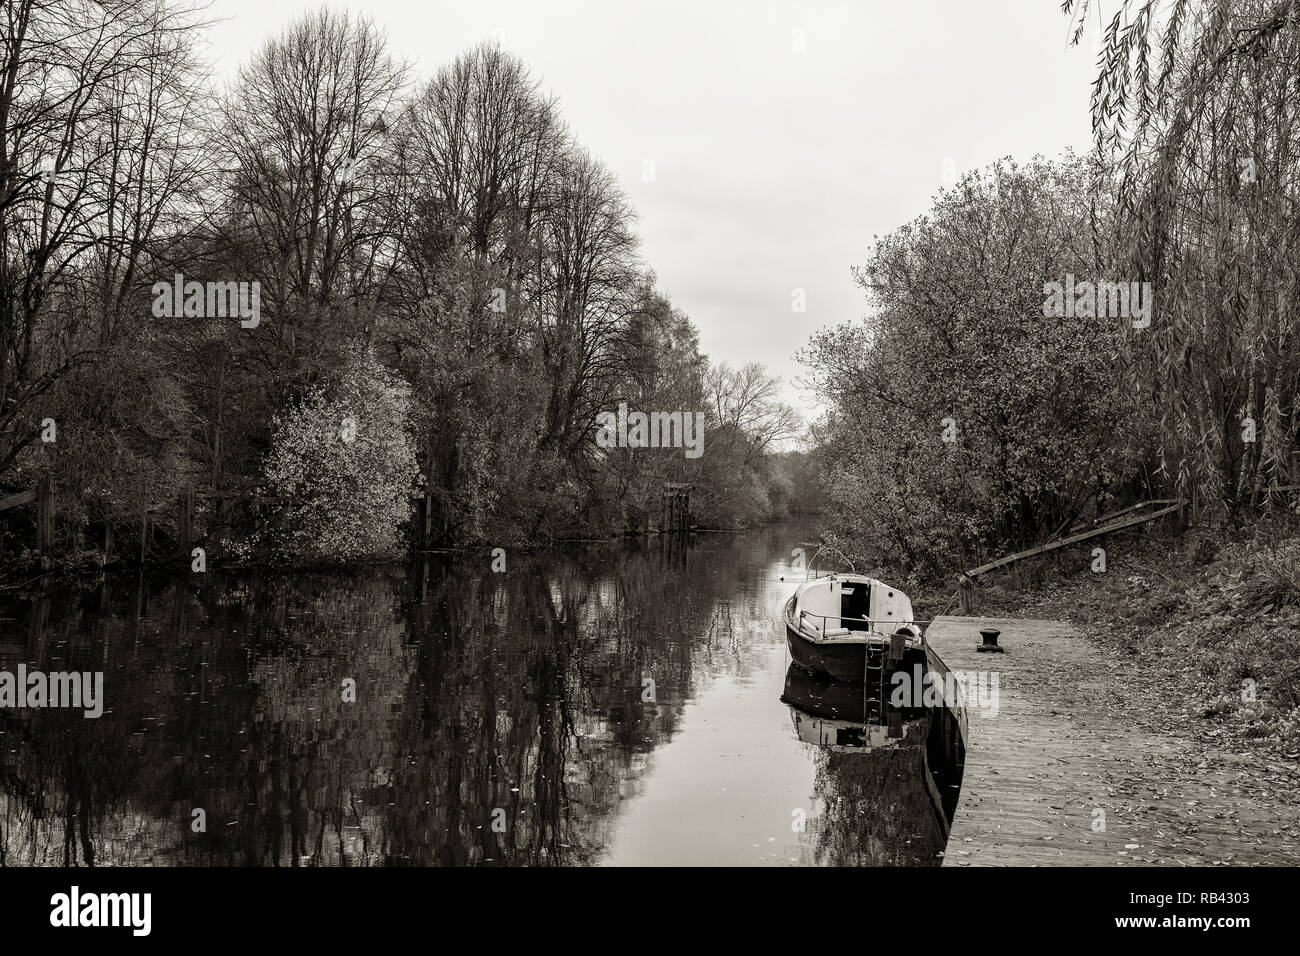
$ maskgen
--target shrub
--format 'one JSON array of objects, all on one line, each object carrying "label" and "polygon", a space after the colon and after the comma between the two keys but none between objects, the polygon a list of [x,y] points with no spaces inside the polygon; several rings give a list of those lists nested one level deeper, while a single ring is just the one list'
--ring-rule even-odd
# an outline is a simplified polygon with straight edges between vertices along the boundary
[{"label": "shrub", "polygon": [[414,450],[407,428],[411,407],[410,389],[368,354],[354,357],[332,385],[316,387],[274,420],[272,449],[264,464],[266,492],[277,499],[279,507],[264,542],[287,556],[332,562],[394,555],[401,546],[401,528],[410,517],[411,499],[419,479]]}]

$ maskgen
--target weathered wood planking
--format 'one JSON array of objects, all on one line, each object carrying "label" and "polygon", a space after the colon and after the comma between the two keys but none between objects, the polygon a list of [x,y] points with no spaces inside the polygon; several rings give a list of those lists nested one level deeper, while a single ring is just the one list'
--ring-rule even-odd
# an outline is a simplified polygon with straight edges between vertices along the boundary
[{"label": "weathered wood planking", "polygon": [[[1225,752],[1202,764],[1203,748],[1184,736],[1143,730],[1124,716],[1126,706],[1153,706],[1154,695],[1143,692],[1147,678],[1130,665],[1117,663],[1062,621],[945,617],[937,619],[926,634],[932,649],[952,671],[998,674],[997,714],[987,718],[968,700],[965,769],[944,865],[1130,865],[1300,864],[1296,788],[1279,777],[1266,793],[1249,782],[1261,776],[1259,758]],[[981,627],[1000,628],[1003,654],[976,653]],[[1105,831],[1094,830],[1094,811],[1105,813]]]}]

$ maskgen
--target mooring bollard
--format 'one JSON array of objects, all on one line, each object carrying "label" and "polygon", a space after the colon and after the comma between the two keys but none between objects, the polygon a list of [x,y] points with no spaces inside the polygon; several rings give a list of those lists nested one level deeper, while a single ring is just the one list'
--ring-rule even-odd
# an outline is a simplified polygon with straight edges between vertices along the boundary
[{"label": "mooring bollard", "polygon": [[976,647],[977,652],[990,653],[1003,653],[1005,649],[997,644],[1000,633],[1000,629],[988,628],[979,630],[982,639],[982,643]]}]

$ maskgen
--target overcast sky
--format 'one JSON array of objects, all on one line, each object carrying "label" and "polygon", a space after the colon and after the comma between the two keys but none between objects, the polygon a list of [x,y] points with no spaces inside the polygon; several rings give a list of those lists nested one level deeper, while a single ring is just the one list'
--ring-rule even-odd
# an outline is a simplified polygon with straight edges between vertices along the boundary
[{"label": "overcast sky", "polygon": [[[865,303],[849,268],[864,261],[872,239],[925,212],[948,171],[963,172],[1005,156],[1058,155],[1068,146],[1086,150],[1095,21],[1079,48],[1067,46],[1069,25],[1056,0],[868,0],[841,3],[776,0],[659,0],[653,3],[563,0],[370,0],[332,6],[367,12],[388,32],[393,51],[424,77],[474,43],[494,36],[525,60],[560,106],[576,138],[617,173],[634,203],[645,257],[667,295],[693,318],[710,360],[738,365],[757,359],[790,384],[801,374],[793,356],[815,329],[863,315]],[[228,78],[253,50],[302,11],[321,7],[320,0],[213,0],[210,60]],[[807,312],[792,312],[792,292],[806,290]],[[806,409],[812,398],[789,386],[788,397]],[[646,160],[653,160],[654,182],[645,181]]]}]

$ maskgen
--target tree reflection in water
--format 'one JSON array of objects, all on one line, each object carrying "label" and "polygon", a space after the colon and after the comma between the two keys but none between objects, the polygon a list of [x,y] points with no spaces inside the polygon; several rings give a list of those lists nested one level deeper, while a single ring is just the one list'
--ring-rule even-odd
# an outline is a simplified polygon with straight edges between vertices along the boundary
[{"label": "tree reflection in water", "polygon": [[[756,665],[750,646],[780,640],[771,627],[775,569],[802,531],[779,526],[744,537],[709,537],[690,545],[667,539],[510,556],[508,573],[493,574],[483,554],[428,555],[414,567],[327,575],[208,574],[179,580],[115,574],[78,591],[27,594],[0,607],[0,669],[105,671],[105,714],[89,721],[78,711],[0,711],[0,865],[540,865],[592,863],[610,840],[620,802],[639,791],[650,754],[677,734],[683,708],[721,667],[734,674]],[[848,755],[822,754],[818,794],[846,811],[812,820],[830,862],[856,862],[856,855],[907,863],[901,816],[896,837],[878,829],[855,829],[853,819],[878,812]],[[193,810],[206,813],[206,832],[192,832]],[[345,678],[356,682],[356,702],[342,700]],[[655,700],[642,700],[647,676],[654,680]]]}]

